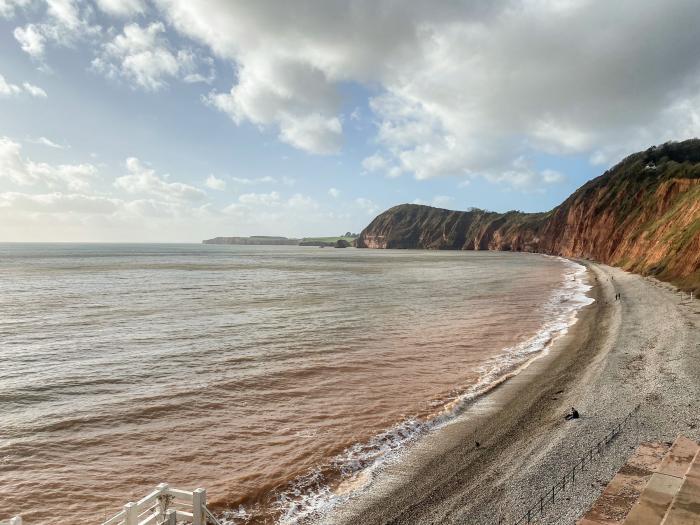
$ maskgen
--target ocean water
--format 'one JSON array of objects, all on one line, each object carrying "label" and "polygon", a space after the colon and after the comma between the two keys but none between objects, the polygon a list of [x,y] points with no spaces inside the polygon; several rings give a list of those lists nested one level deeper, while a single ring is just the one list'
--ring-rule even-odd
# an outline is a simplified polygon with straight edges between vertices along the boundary
[{"label": "ocean water", "polygon": [[207,487],[209,502],[231,523],[300,523],[339,504],[355,490],[365,490],[382,463],[425,432],[429,432],[459,412],[464,403],[546,348],[549,341],[571,325],[579,308],[586,303],[583,267],[562,259],[529,254],[481,252],[326,249],[281,246],[0,244],[0,512],[22,515],[27,524],[95,524],[119,511],[124,502],[140,498],[162,481],[184,489]]}]

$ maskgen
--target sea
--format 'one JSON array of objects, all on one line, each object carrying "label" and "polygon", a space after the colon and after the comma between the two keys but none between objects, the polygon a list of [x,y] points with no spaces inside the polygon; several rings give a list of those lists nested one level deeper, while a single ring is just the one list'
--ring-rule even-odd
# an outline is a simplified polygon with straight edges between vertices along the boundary
[{"label": "sea", "polygon": [[287,246],[237,246],[182,244],[0,244],[0,513],[0,519],[19,513],[27,524],[98,524],[117,513],[126,502],[140,499],[162,481],[180,489],[206,488],[209,505],[229,524],[297,524],[330,512],[358,491],[369,490],[383,466],[417,440],[465,413],[471,400],[487,392],[500,379],[541,354],[574,323],[579,309],[588,303],[585,267],[564,259],[533,254],[493,252],[343,249]]}]

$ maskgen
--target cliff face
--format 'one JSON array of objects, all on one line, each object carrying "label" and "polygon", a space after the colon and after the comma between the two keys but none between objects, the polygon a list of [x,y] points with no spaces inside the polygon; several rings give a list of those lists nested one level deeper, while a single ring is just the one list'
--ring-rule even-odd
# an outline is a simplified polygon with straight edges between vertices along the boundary
[{"label": "cliff face", "polygon": [[669,143],[629,156],[613,168],[582,186],[564,202],[549,212],[532,214],[513,212],[502,214],[478,210],[462,212],[408,204],[397,206],[382,213],[361,233],[356,242],[357,247],[530,251],[563,256],[588,258],[643,274],[651,274],[689,290],[700,291],[700,140],[695,139],[677,143]]}]

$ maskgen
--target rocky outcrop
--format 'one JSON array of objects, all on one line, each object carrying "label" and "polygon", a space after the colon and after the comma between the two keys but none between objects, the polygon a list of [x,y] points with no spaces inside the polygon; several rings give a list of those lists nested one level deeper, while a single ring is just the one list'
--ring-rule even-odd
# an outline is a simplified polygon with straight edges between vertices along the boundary
[{"label": "rocky outcrop", "polygon": [[549,212],[530,214],[514,211],[502,214],[480,210],[457,211],[407,204],[394,207],[377,216],[356,240],[356,247],[375,248],[408,248],[523,251],[592,259],[643,274],[650,274],[674,283],[684,289],[700,291],[700,140],[692,139],[684,142],[664,144],[630,156],[602,175],[586,183],[561,204]]}]

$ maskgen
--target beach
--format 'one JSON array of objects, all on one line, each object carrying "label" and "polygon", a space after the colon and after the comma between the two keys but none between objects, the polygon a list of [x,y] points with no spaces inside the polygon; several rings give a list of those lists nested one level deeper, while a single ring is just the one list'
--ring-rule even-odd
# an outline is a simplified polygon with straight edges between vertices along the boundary
[{"label": "beach", "polygon": [[[578,322],[563,336],[554,341],[547,352],[518,374],[466,407],[458,418],[409,447],[398,459],[386,464],[366,489],[319,521],[325,524],[453,524],[482,524],[515,523],[580,457],[638,405],[640,410],[600,458],[595,460],[551,507],[545,523],[574,523],[587,509],[637,445],[644,440],[672,441],[679,432],[697,440],[700,436],[700,305],[680,296],[670,285],[615,268],[580,260],[588,269],[589,294],[596,302],[580,310]],[[582,418],[566,422],[563,415],[574,405]]]}]

